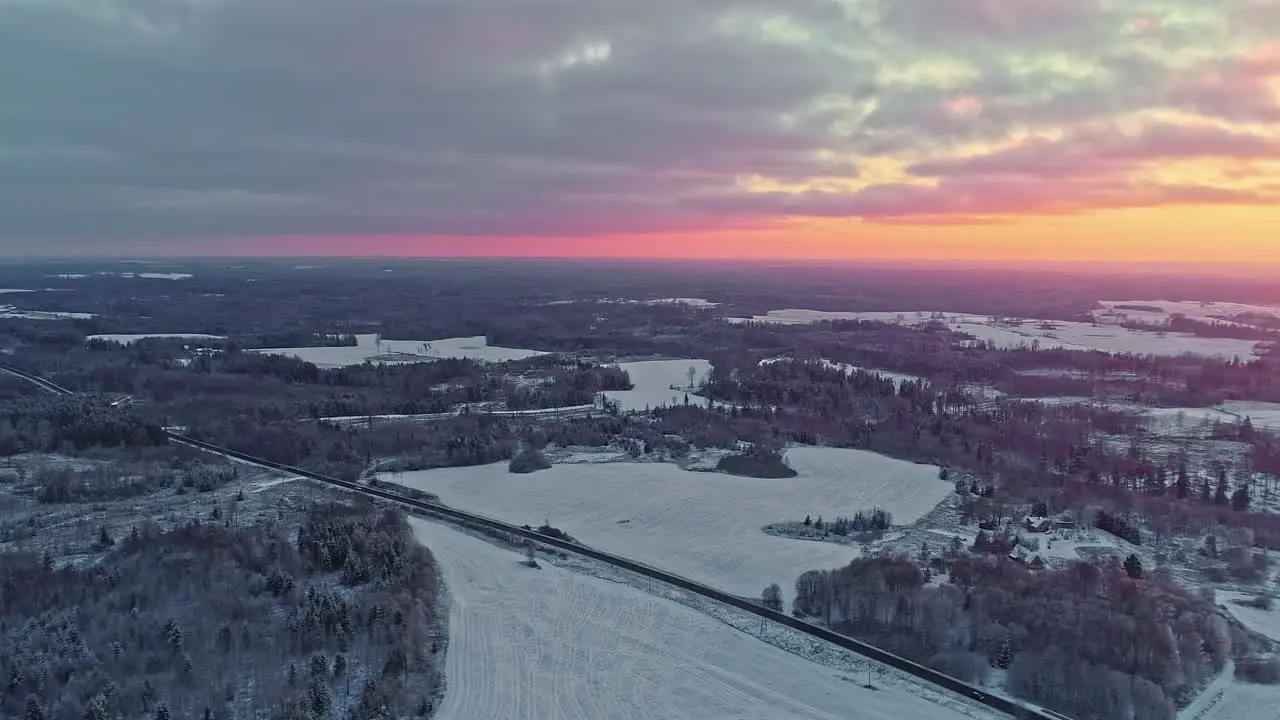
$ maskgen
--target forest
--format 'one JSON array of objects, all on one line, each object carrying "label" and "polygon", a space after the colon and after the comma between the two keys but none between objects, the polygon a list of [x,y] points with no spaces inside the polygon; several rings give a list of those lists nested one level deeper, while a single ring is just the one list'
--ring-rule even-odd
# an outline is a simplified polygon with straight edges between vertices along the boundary
[{"label": "forest", "polygon": [[299,519],[240,526],[230,521],[193,521],[165,533],[147,524],[103,541],[113,547],[101,564],[84,568],[56,564],[52,558],[10,553],[0,556],[0,716],[25,719],[192,718],[229,719],[264,715],[277,720],[352,719],[427,716],[439,694],[440,611],[433,558],[414,540],[403,514],[360,503],[320,503]]},{"label": "forest", "polygon": [[[1062,570],[1035,571],[1001,556],[971,555],[952,551],[926,560],[924,567],[903,557],[863,558],[836,570],[809,570],[796,579],[795,612],[820,619],[831,627],[965,680],[979,682],[994,672],[1005,673],[1005,687],[1015,695],[1081,720],[1109,720],[1126,716],[1139,720],[1173,720],[1176,707],[1185,703],[1234,656],[1249,656],[1252,642],[1231,629],[1207,600],[1165,581],[1143,577],[1140,564],[1077,562]],[[948,582],[941,585],[926,584],[933,572],[948,572]]]}]

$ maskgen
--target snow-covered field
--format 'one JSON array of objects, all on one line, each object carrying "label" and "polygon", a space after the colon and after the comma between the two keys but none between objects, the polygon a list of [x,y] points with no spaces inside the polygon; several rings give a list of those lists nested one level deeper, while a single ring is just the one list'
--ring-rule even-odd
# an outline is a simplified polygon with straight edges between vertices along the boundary
[{"label": "snow-covered field", "polygon": [[127,278],[134,277],[144,279],[159,279],[175,281],[189,279],[194,275],[187,273],[156,273],[152,272],[136,273],[125,272],[120,275]]},{"label": "snow-covered field", "polygon": [[1280,642],[1280,601],[1276,601],[1271,610],[1266,610],[1238,605],[1234,600],[1247,600],[1254,596],[1249,594],[1229,591],[1217,591],[1216,596],[1217,603],[1248,629],[1274,641]]},{"label": "snow-covered field", "polygon": [[1202,715],[1179,714],[1180,720],[1280,720],[1280,687],[1239,682],[1232,682],[1222,687],[1222,695],[1215,700]]},{"label": "snow-covered field", "polygon": [[[664,405],[671,406],[683,403],[689,384],[689,368],[694,369],[694,384],[700,384],[711,368],[710,363],[704,359],[641,361],[620,363],[619,367],[629,373],[634,389],[627,391],[612,391],[604,393],[609,400],[617,403],[621,411],[635,410],[639,411]],[[707,405],[707,399],[688,393],[690,404]]]},{"label": "snow-covered field", "polygon": [[820,515],[829,518],[878,507],[889,511],[898,525],[913,522],[931,511],[954,487],[938,478],[938,468],[906,462],[859,450],[799,447],[791,449],[786,457],[800,475],[790,479],[759,479],[684,470],[666,463],[565,464],[527,475],[509,473],[505,464],[379,475],[380,479],[437,494],[445,504],[517,524],[538,525],[547,521],[588,545],[662,568],[734,594],[756,597],[768,583],[778,582],[790,598],[795,578],[804,570],[842,566],[858,556],[858,548],[765,535],[761,528],[768,524]]},{"label": "snow-covered field", "polygon": [[358,345],[354,346],[333,347],[277,348],[258,349],[253,352],[292,356],[325,368],[359,365],[367,362],[422,362],[443,358],[468,358],[484,362],[505,362],[546,354],[540,351],[490,346],[484,336],[451,338],[428,341],[378,340],[375,334],[356,335]]},{"label": "snow-covered field", "polygon": [[928,700],[909,685],[862,688],[857,678],[784,651],[688,607],[629,586],[546,564],[539,570],[520,566],[522,556],[441,524],[415,518],[410,520],[416,535],[434,554],[450,596],[449,639],[445,657],[446,692],[436,715],[441,720],[487,720],[515,718],[526,720],[625,720],[650,718],[666,720],[761,719],[956,720],[989,714],[976,707],[970,713]]},{"label": "snow-covered field", "polygon": [[1253,401],[1229,401],[1213,407],[1185,408],[1155,408],[1140,406],[1119,406],[1150,416],[1156,423],[1157,429],[1174,430],[1181,428],[1191,429],[1207,421],[1211,423],[1215,421],[1227,424],[1235,424],[1247,417],[1255,428],[1266,429],[1280,429],[1280,403]]},{"label": "snow-covered field", "polygon": [[172,338],[198,340],[225,340],[226,336],[213,335],[197,333],[177,333],[171,334],[155,333],[153,334],[101,334],[88,336],[85,340],[98,340],[118,342],[127,345],[144,339],[161,338]]},{"label": "snow-covered field", "polygon": [[[1115,301],[1104,300],[1100,302],[1104,309],[1094,311],[1093,316],[1098,317],[1111,312],[1122,314],[1128,319],[1136,322],[1161,323],[1167,320],[1174,314],[1180,314],[1190,319],[1205,322],[1231,322],[1235,316],[1243,314],[1266,316],[1280,319],[1280,306],[1258,305],[1215,301],[1203,302],[1199,301],[1137,300]],[[1159,311],[1134,309],[1138,307],[1147,308],[1159,308]],[[1126,307],[1118,309],[1121,305]]]},{"label": "snow-covered field", "polygon": [[49,320],[72,319],[90,319],[96,316],[92,313],[30,310],[20,310],[12,306],[0,305],[0,318],[13,319]]},{"label": "snow-covered field", "polygon": [[[989,340],[1002,347],[1017,347],[1038,342],[1040,348],[1060,348],[1098,350],[1109,352],[1176,356],[1187,353],[1205,356],[1248,358],[1254,355],[1255,341],[1198,337],[1180,333],[1160,333],[1131,330],[1114,325],[1096,325],[1089,323],[1050,321],[1051,328],[1042,328],[1040,320],[1024,319],[1021,325],[994,324],[989,316],[954,313],[943,313],[946,324],[954,330],[969,334],[980,340]],[[804,324],[827,320],[863,320],[905,324],[916,324],[929,321],[934,313],[929,311],[889,312],[833,312],[798,309],[785,309],[750,318],[728,318],[730,322],[765,322],[783,324]]]}]

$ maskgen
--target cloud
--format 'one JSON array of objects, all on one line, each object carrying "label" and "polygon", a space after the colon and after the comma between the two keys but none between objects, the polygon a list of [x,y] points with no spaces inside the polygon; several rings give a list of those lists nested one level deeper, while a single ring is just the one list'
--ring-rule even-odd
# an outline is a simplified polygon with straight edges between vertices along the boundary
[{"label": "cloud", "polygon": [[[0,75],[0,253],[36,243],[92,248],[127,238],[190,239],[294,234],[587,235],[773,226],[796,216],[861,218],[881,222],[989,222],[1006,214],[1078,212],[1143,203],[1253,203],[1269,178],[1256,178],[1252,188],[1130,177],[1153,163],[1273,158],[1280,119],[1276,90],[1280,12],[1272,0],[1154,0],[1142,4],[1094,0],[490,0],[0,0],[0,67],[23,69]],[[1020,174],[1069,180],[1066,200],[1009,179]],[[1120,133],[1106,129],[1136,122],[1145,130]],[[1057,142],[1016,140],[1037,136],[1062,137]]]}]

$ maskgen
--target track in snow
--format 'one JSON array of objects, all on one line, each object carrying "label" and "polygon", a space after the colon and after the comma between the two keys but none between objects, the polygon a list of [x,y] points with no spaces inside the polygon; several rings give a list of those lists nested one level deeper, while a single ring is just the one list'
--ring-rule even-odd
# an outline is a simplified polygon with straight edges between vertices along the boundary
[{"label": "track in snow", "polygon": [[521,555],[438,523],[412,518],[415,535],[432,550],[451,598],[445,693],[438,720],[581,720],[765,719],[828,720],[958,720],[969,717],[995,717],[987,711],[970,707],[971,715],[925,700],[900,687],[863,688],[857,679],[809,661],[737,631],[704,614],[633,588],[548,565],[537,571],[520,565]]}]

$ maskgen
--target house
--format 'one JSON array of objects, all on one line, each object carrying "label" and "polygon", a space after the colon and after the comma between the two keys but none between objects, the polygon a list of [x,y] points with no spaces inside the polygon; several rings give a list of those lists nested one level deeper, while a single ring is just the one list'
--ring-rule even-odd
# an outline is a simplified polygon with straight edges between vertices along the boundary
[{"label": "house", "polygon": [[1052,521],[1048,518],[1028,515],[1023,520],[1023,524],[1028,531],[1038,533],[1048,533],[1052,527]]},{"label": "house", "polygon": [[1030,549],[1020,544],[1015,546],[1009,554],[1010,558],[1034,568],[1043,568],[1045,564],[1043,557],[1038,551]]},{"label": "house", "polygon": [[1068,530],[1073,529],[1077,526],[1074,519],[1069,512],[1064,512],[1053,519],[1053,528],[1061,530]]}]

